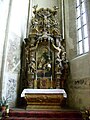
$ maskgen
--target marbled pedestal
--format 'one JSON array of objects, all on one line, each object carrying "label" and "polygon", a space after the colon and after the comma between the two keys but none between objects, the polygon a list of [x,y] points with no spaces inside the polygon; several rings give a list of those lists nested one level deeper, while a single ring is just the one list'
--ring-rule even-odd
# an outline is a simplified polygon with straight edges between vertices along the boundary
[{"label": "marbled pedestal", "polygon": [[34,110],[41,109],[39,110],[43,109],[46,110],[44,109],[48,110],[50,109],[51,110],[59,110],[61,107],[62,103],[65,97],[66,99],[67,97],[67,95],[64,89],[24,89],[22,92],[21,97],[24,97],[27,103],[26,109],[29,110]]}]

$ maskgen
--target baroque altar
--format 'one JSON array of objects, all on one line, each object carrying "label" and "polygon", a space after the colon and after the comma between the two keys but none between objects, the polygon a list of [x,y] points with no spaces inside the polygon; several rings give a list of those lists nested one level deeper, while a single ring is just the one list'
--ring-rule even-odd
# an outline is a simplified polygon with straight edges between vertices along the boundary
[{"label": "baroque altar", "polygon": [[[65,44],[65,40],[62,39],[62,36],[58,27],[58,23],[56,19],[57,11],[58,9],[55,5],[53,9],[53,10],[46,8],[47,9],[42,8],[38,10],[37,9],[37,5],[33,7],[34,9],[33,14],[34,12],[34,18],[33,16],[30,24],[30,28],[28,38],[25,38],[23,44],[23,49],[22,66],[21,66],[23,86],[24,90],[22,92],[21,97],[24,97],[27,103],[27,108],[25,109],[35,109],[39,108],[40,105],[42,109],[50,109],[54,108],[55,109],[59,109],[65,96],[64,96],[66,93],[64,89],[65,82],[68,76],[68,61],[66,58]],[[44,106],[46,105],[47,107]]]}]

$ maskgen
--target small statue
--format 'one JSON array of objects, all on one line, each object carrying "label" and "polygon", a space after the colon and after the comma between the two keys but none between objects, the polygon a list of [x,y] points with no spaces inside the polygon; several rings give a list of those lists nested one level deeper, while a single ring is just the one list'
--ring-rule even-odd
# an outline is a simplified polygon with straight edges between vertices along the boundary
[{"label": "small statue", "polygon": [[55,46],[52,42],[53,47],[58,51],[57,56],[57,58],[60,58],[60,55],[62,50],[59,46]]},{"label": "small statue", "polygon": [[27,71],[31,73],[36,71],[35,64],[35,59],[33,58],[32,57],[29,65],[28,64],[28,68],[29,70]]},{"label": "small statue", "polygon": [[33,71],[34,73],[36,69],[35,68],[35,63],[33,62],[31,62],[28,66],[30,69],[31,74]]},{"label": "small statue", "polygon": [[29,63],[29,46],[27,46],[26,48],[25,46],[25,51],[26,63]]},{"label": "small statue", "polygon": [[62,61],[66,61],[66,52],[62,52],[62,53],[61,57]]}]

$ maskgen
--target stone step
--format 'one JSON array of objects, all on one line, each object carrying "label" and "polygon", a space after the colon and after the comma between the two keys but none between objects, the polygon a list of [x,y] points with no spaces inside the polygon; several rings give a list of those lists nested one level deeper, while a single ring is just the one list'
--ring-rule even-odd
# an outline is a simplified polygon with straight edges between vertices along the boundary
[{"label": "stone step", "polygon": [[44,118],[81,118],[82,116],[81,112],[77,111],[10,111],[9,116],[13,117],[17,117],[15,116],[20,117],[22,116],[23,117],[27,116],[28,117]]},{"label": "stone step", "polygon": [[51,111],[45,110],[30,110],[32,111],[28,110],[30,111],[24,110],[15,110],[17,109],[13,110],[11,109],[9,113],[9,117],[7,118],[5,118],[5,113],[3,116],[2,120],[82,120],[82,113],[80,111],[70,110],[65,110],[57,111],[49,110]]},{"label": "stone step", "polygon": [[10,117],[8,118],[4,118],[1,120],[83,120],[80,118],[33,118],[21,117]]}]

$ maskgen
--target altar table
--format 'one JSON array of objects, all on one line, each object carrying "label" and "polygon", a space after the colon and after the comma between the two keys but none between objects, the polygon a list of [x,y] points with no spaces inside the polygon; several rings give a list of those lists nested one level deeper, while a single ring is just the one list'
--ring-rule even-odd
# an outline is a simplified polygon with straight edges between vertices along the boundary
[{"label": "altar table", "polygon": [[62,104],[63,100],[67,98],[67,95],[64,89],[24,89],[21,94],[21,97],[24,97],[27,103],[26,109],[29,110],[34,110],[41,109],[44,110],[42,109],[50,110],[48,109],[56,110],[60,109]]}]

